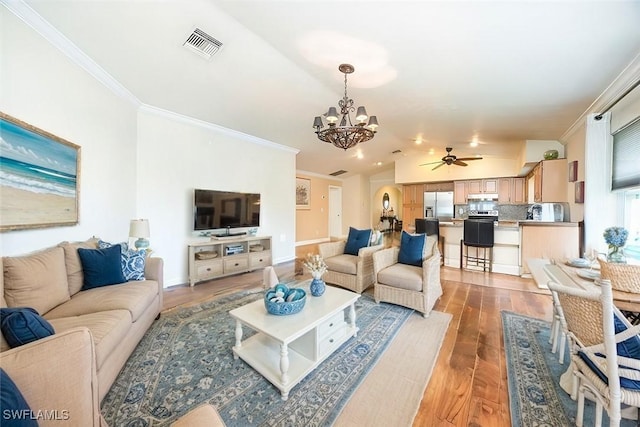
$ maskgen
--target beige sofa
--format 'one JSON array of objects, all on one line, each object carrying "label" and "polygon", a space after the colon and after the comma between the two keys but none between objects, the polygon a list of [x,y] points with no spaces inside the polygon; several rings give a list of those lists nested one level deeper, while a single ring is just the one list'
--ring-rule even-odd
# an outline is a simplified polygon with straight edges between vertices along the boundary
[{"label": "beige sofa", "polygon": [[[93,343],[92,350],[95,359],[96,379],[96,396],[99,402],[104,398],[122,368],[144,334],[162,310],[163,272],[163,259],[155,257],[147,257],[145,267],[145,280],[81,290],[83,282],[82,264],[78,255],[78,248],[97,248],[97,238],[82,242],[72,243],[64,242],[57,246],[24,256],[3,258],[0,280],[0,307],[33,307],[54,327],[56,336],[81,327],[88,328]],[[44,361],[55,372],[62,376],[70,363],[66,355],[67,347],[61,344],[60,353],[44,349],[44,339],[27,345],[36,349],[28,355],[46,354]],[[9,346],[0,333],[0,348],[4,369],[6,361],[5,354],[20,354],[20,347],[9,350]],[[27,357],[10,359],[15,363],[27,366],[35,364]],[[19,366],[6,367],[10,373],[27,369]],[[55,358],[55,354],[64,354],[63,358]]]},{"label": "beige sofa", "polygon": [[[96,348],[91,332],[85,327],[76,327],[7,351],[0,352],[0,365],[14,382],[35,414],[47,412],[49,416],[38,419],[39,427],[81,426],[86,427],[107,427],[106,423],[100,412],[99,405],[98,378],[96,372]],[[175,422],[172,426],[179,427],[221,427],[225,424],[211,405],[205,404],[198,407]]]}]

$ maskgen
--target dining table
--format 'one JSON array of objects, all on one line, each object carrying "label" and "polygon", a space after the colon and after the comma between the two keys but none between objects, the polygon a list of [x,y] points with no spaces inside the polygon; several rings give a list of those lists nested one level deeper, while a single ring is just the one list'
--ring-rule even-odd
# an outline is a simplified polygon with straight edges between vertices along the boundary
[{"label": "dining table", "polygon": [[[544,266],[544,270],[551,280],[568,286],[577,287],[587,290],[597,285],[595,279],[600,278],[600,272],[599,265],[580,267],[573,265],[571,261],[561,260],[550,260],[552,261]],[[640,323],[640,293],[636,293],[628,292],[612,289],[613,301],[614,305],[634,324]],[[611,286],[616,286],[613,282]]]}]

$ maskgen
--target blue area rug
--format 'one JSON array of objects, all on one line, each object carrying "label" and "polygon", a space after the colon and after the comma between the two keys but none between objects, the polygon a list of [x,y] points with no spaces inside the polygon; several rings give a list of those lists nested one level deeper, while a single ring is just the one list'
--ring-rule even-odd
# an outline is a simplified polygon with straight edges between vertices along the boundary
[{"label": "blue area rug", "polygon": [[[138,346],[102,403],[102,413],[109,425],[123,427],[166,426],[201,403],[208,402],[216,407],[228,427],[237,426],[327,426],[333,423],[355,390],[375,364],[413,311],[402,307],[383,303],[376,304],[370,296],[364,294],[356,304],[356,321],[359,328],[358,336],[349,340],[292,390],[287,401],[282,401],[280,391],[240,359],[234,360],[231,348],[235,341],[235,322],[228,314],[229,310],[259,299],[263,295],[261,291],[239,293],[164,313],[152,326]],[[250,336],[249,330],[245,328],[245,337]]]},{"label": "blue area rug", "polygon": [[[544,426],[574,426],[577,412],[577,404],[560,386],[560,377],[568,368],[570,360],[568,346],[565,352],[565,364],[558,363],[558,354],[551,354],[550,333],[550,323],[545,321],[503,311],[502,316],[506,357],[512,426],[517,427]],[[584,421],[584,426],[594,426],[595,405],[586,399]],[[622,419],[621,426],[635,426],[635,421]],[[603,425],[608,425],[608,418],[604,410]]]}]

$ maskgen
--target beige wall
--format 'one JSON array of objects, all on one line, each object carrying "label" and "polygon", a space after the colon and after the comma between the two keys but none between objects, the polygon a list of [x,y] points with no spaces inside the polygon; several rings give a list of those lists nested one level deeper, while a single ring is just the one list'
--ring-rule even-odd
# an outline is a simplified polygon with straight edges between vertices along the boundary
[{"label": "beige wall", "polygon": [[368,177],[361,175],[357,175],[347,178],[343,182],[343,221],[342,223],[343,235],[347,235],[349,227],[352,227],[360,229],[369,228],[372,226],[370,218],[371,206],[370,186]]},{"label": "beige wall", "polygon": [[[329,179],[298,172],[295,177],[310,179],[311,191],[310,209],[296,209],[296,244],[305,244],[329,240],[329,186],[343,187],[342,181],[335,179]],[[343,189],[343,212],[345,197]]]},{"label": "beige wall", "polygon": [[[565,149],[568,164],[574,161],[578,161],[578,166],[577,181],[575,182],[568,182],[567,189],[567,199],[569,203],[570,216],[569,221],[574,222],[582,221],[584,218],[584,204],[580,203],[575,203],[575,186],[577,182],[585,180],[585,126],[581,126],[566,142]],[[585,182],[585,188],[588,189],[588,188]]]}]

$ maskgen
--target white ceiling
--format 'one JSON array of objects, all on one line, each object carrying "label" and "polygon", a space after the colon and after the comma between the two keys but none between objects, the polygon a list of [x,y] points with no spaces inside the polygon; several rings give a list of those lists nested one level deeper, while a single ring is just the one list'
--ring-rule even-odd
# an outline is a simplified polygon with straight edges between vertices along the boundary
[{"label": "white ceiling", "polygon": [[[373,173],[392,166],[396,156],[414,156],[418,164],[444,156],[444,148],[451,145],[458,156],[514,157],[525,139],[558,140],[640,52],[640,1],[358,1],[158,0],[118,1],[38,0],[25,2],[144,103],[206,121],[299,149],[296,168],[325,175],[340,169],[348,171],[343,177],[358,173]],[[346,152],[317,140],[312,128],[313,117],[323,113],[343,96],[343,76],[336,67],[346,61],[357,69],[349,78],[349,96],[378,118],[380,127],[375,139],[361,145],[362,159],[356,158],[357,148]],[[206,60],[181,46],[196,26],[225,44],[211,60]],[[475,135],[481,143],[475,150],[467,145]],[[414,141],[420,136],[426,141],[418,147]]]}]

